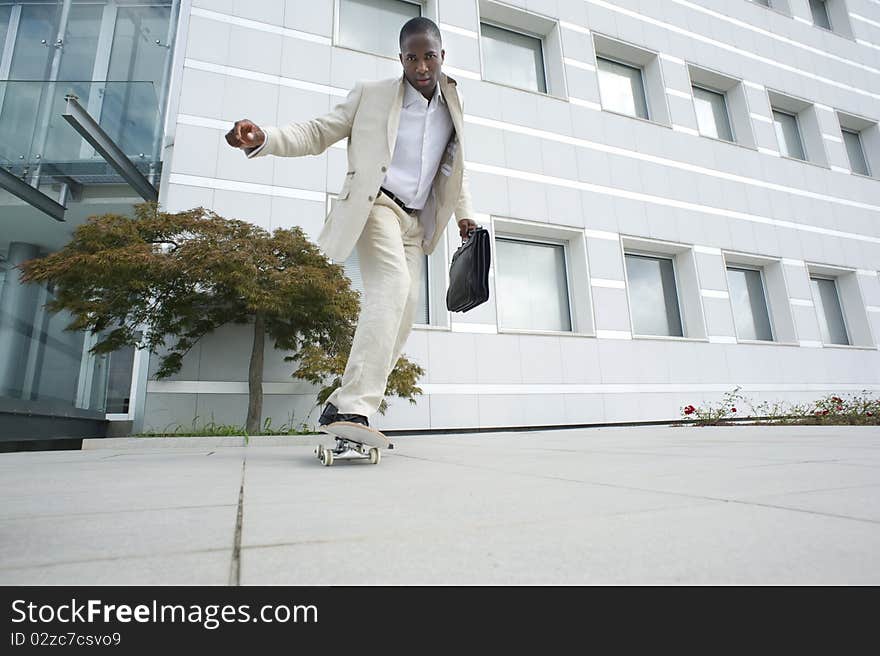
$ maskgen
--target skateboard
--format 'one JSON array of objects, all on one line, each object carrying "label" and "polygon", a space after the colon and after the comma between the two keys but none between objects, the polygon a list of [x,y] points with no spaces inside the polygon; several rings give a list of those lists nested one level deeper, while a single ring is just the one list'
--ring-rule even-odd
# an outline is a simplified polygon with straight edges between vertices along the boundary
[{"label": "skateboard", "polygon": [[378,464],[381,459],[381,448],[394,449],[393,445],[384,434],[374,429],[352,422],[336,422],[318,427],[320,431],[336,437],[336,445],[332,449],[319,444],[315,449],[315,454],[324,466],[331,466],[336,460],[345,459],[369,459],[371,464]]}]

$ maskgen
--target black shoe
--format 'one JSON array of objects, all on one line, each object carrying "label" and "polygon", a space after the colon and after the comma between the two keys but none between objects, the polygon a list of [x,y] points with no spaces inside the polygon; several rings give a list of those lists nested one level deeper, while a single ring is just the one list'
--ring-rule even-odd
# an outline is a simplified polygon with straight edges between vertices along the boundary
[{"label": "black shoe", "polygon": [[331,423],[342,422],[346,422],[357,423],[369,427],[368,419],[365,416],[357,414],[352,414],[338,413],[338,409],[331,403],[328,402],[325,407],[318,421],[319,425],[323,426]]}]

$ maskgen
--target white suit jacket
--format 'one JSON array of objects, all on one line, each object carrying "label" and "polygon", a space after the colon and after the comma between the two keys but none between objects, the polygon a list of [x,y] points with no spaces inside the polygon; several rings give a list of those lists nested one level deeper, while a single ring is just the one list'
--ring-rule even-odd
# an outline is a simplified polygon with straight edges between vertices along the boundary
[{"label": "white suit jacket", "polygon": [[[396,140],[404,92],[405,77],[357,83],[345,99],[329,113],[309,121],[278,127],[263,128],[266,140],[262,147],[251,152],[248,157],[267,155],[290,156],[318,155],[340,139],[347,138],[348,169],[337,200],[318,238],[318,246],[332,260],[343,262],[352,251],[362,231],[391,161]],[[434,251],[453,212],[457,218],[471,218],[473,214],[464,167],[462,105],[455,80],[441,73],[440,81],[441,91],[447,102],[454,129],[435,176],[428,199],[418,215],[425,231],[421,247],[427,255]]]}]

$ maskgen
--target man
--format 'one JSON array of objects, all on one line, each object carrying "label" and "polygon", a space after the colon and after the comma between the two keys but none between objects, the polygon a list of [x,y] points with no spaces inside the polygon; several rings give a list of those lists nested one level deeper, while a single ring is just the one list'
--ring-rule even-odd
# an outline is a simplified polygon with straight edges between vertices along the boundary
[{"label": "man", "polygon": [[455,81],[440,71],[445,58],[439,27],[427,18],[419,17],[409,20],[401,29],[399,40],[403,77],[357,83],[345,100],[326,115],[306,122],[262,129],[248,120],[238,120],[225,138],[231,146],[243,149],[249,158],[264,155],[291,156],[318,155],[342,138],[348,138],[348,170],[335,204],[318,239],[318,245],[329,258],[342,263],[356,246],[366,293],[341,385],[329,398],[318,424],[348,421],[370,426],[368,417],[376,412],[383,398],[386,385],[412,327],[419,298],[423,255],[434,251],[454,211],[463,240],[475,226],[464,169],[462,104]]}]

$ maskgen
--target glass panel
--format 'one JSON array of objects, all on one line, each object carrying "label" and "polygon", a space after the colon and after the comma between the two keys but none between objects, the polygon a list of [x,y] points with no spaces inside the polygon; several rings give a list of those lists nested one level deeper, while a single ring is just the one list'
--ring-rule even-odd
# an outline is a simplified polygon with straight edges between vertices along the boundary
[{"label": "glass panel", "polygon": [[132,402],[130,398],[135,351],[133,347],[125,347],[110,354],[107,379],[106,404],[105,413],[119,413],[128,414]]},{"label": "glass panel", "polygon": [[773,340],[761,275],[759,271],[747,269],[727,268],[730,296],[736,324],[737,334],[740,339],[757,340]]},{"label": "glass panel", "polygon": [[822,337],[824,343],[833,344],[849,344],[835,281],[830,279],[811,278],[811,283],[814,303]]},{"label": "glass panel", "polygon": [[801,140],[796,116],[773,110],[774,126],[780,151],[783,155],[803,160],[806,159]]},{"label": "glass panel", "polygon": [[694,86],[693,91],[695,108],[700,132],[704,135],[728,141],[734,141],[728,118],[725,95]]},{"label": "glass panel", "polygon": [[5,45],[12,7],[13,6],[6,4],[8,5],[0,5],[0,55],[2,55]]},{"label": "glass panel", "polygon": [[[61,92],[56,91],[54,107],[60,108],[64,107],[63,98],[68,93],[73,93],[83,102],[90,94],[90,86],[86,81],[92,79],[101,25],[103,5],[73,5],[70,10],[58,78],[65,81],[78,81],[63,85]],[[48,161],[69,160],[77,154],[82,140],[81,136],[64,121],[60,122],[53,121],[41,154]]]},{"label": "glass panel", "polygon": [[562,245],[545,244],[498,238],[496,242],[497,265],[496,270],[497,277],[496,282],[498,298],[499,325],[504,328],[563,331],[572,331],[564,250]]},{"label": "glass panel", "polygon": [[831,25],[824,0],[810,0],[810,6],[814,25],[831,30]]},{"label": "glass panel", "polygon": [[[42,43],[44,39],[48,45],[53,43],[56,36],[58,7],[54,5],[23,5],[13,53],[9,80],[43,80],[48,77],[51,55],[54,49]],[[5,158],[14,161],[30,159],[31,147],[38,119],[43,85],[32,85],[18,88],[16,93],[10,93],[8,89],[0,95],[2,106],[0,110],[0,143]]]},{"label": "glass panel", "polygon": [[866,176],[870,175],[869,170],[862,146],[859,134],[848,130],[842,130],[842,134],[851,166],[852,171]]},{"label": "glass panel", "polygon": [[542,43],[540,39],[483,23],[481,23],[481,40],[485,78],[497,82],[531,90],[546,92],[542,47]]},{"label": "glass panel", "polygon": [[642,78],[642,74],[640,69],[597,57],[599,83],[602,103],[604,108],[630,115],[648,119],[648,113]]},{"label": "glass panel", "polygon": [[170,18],[170,6],[119,7],[113,40],[106,88],[104,94],[101,117],[101,125],[129,156],[136,156],[143,152],[147,157],[158,156],[158,135],[154,110],[156,99],[150,95],[145,85],[132,85],[125,82],[132,80],[148,80],[153,82],[153,88],[158,92],[163,86],[166,59],[169,55],[169,48],[164,45],[168,37],[168,29]]},{"label": "glass panel", "polygon": [[683,336],[672,261],[670,259],[626,254],[625,259],[628,280],[630,305],[635,334],[678,336]]},{"label": "glass panel", "polygon": [[408,19],[422,15],[420,5],[400,0],[340,0],[339,17],[339,43],[347,47],[397,58],[399,51],[399,30]]}]

